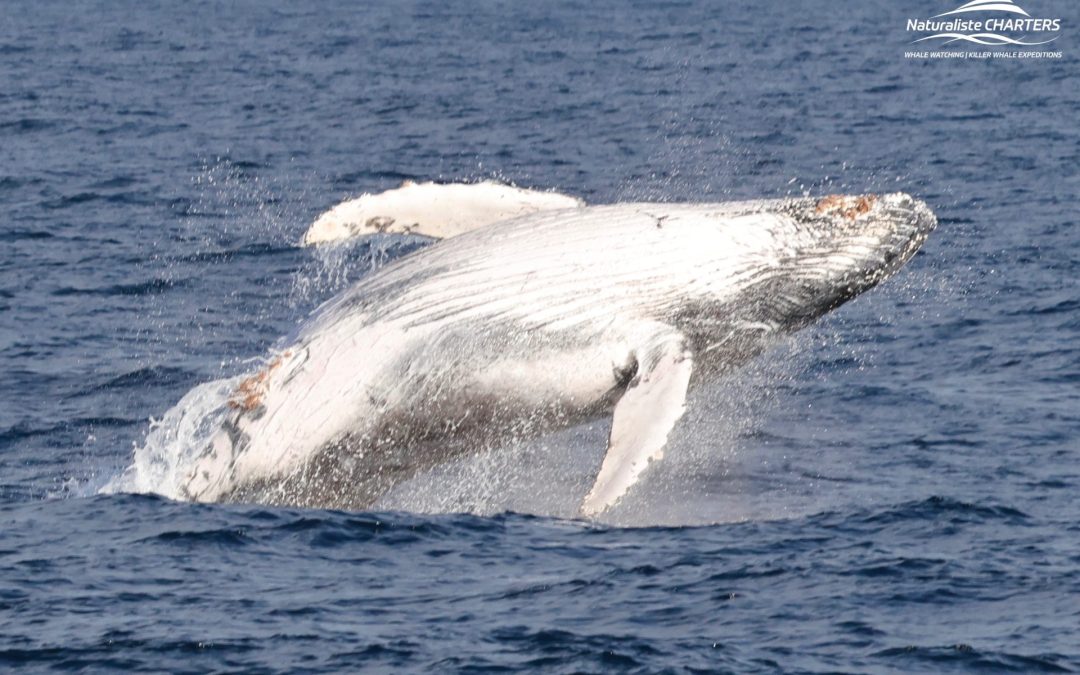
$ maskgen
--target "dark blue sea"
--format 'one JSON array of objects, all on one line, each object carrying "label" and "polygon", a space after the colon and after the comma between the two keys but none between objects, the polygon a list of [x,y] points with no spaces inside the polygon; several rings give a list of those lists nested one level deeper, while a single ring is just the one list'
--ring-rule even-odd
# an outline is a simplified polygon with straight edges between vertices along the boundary
[{"label": "dark blue sea", "polygon": [[[1075,672],[1080,664],[1080,5],[1066,0],[1022,1],[1031,16],[1062,18],[1058,59],[911,59],[906,21],[952,10],[959,2],[468,2],[9,2],[0,5],[0,670],[203,672]],[[499,181],[574,194],[595,203],[631,200],[695,201],[905,190],[929,202],[941,221],[921,253],[897,276],[696,395],[664,461],[599,523],[574,517],[602,455],[607,428],[603,422],[434,470],[362,513],[184,502],[108,490],[138,449],[165,442],[159,432],[195,387],[242,372],[300,326],[315,307],[373,269],[427,242],[391,235],[319,250],[296,245],[313,218],[344,199],[397,186],[404,180]]]}]

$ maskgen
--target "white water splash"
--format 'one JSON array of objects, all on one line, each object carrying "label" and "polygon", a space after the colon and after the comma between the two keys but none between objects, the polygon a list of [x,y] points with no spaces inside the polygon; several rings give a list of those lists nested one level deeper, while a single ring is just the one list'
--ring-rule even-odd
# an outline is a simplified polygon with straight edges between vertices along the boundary
[{"label": "white water splash", "polygon": [[195,460],[204,452],[212,437],[218,431],[226,413],[228,399],[242,377],[238,376],[197,385],[159,420],[152,420],[143,444],[135,448],[132,465],[102,488],[101,493],[131,492],[136,493],[155,493],[173,499],[182,499],[181,486]]}]

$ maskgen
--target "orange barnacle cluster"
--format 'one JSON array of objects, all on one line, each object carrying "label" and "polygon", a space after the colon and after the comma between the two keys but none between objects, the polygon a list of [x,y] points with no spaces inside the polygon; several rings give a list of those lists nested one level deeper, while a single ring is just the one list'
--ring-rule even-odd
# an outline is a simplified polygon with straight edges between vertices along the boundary
[{"label": "orange barnacle cluster", "polygon": [[[270,376],[282,363],[282,357],[275,357],[264,369],[240,382],[227,404],[229,408],[249,412],[257,408],[261,403],[268,389],[267,383]],[[286,352],[283,356],[288,357],[292,353]]]},{"label": "orange barnacle cluster", "polygon": [[857,217],[869,212],[876,201],[876,197],[869,195],[857,197],[852,197],[841,195],[829,195],[818,201],[816,208],[817,214],[836,213],[849,220],[853,220]]},{"label": "orange barnacle cluster", "polygon": [[829,195],[819,200],[816,207],[816,213],[821,214],[836,210],[842,207],[845,197],[842,195]]}]

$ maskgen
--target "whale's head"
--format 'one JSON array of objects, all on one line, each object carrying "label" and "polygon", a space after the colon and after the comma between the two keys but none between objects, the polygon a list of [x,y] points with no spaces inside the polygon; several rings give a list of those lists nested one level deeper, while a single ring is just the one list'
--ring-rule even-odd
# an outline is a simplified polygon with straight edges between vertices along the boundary
[{"label": "whale's head", "polygon": [[703,340],[729,364],[737,364],[764,349],[769,336],[796,331],[891,276],[913,257],[938,222],[925,203],[904,193],[803,198],[744,204],[729,222],[728,250],[721,261],[731,270],[710,320],[706,320]]},{"label": "whale's head", "polygon": [[837,195],[820,198],[791,200],[781,211],[791,218],[783,252],[778,255],[784,273],[766,283],[767,301],[782,316],[789,329],[798,328],[875,286],[896,272],[915,255],[937,223],[936,217],[925,203],[903,192],[880,195]]}]

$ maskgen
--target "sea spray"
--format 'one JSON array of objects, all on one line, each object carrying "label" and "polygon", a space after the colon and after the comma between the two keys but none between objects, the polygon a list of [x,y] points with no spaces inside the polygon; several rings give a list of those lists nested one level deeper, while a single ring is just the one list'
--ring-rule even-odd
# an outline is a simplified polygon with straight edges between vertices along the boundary
[{"label": "sea spray", "polygon": [[181,498],[180,487],[193,462],[205,449],[228,411],[227,403],[241,376],[198,384],[159,420],[151,420],[144,442],[135,448],[132,464],[102,489],[102,493],[132,492],[139,493],[155,493],[173,499]]}]

